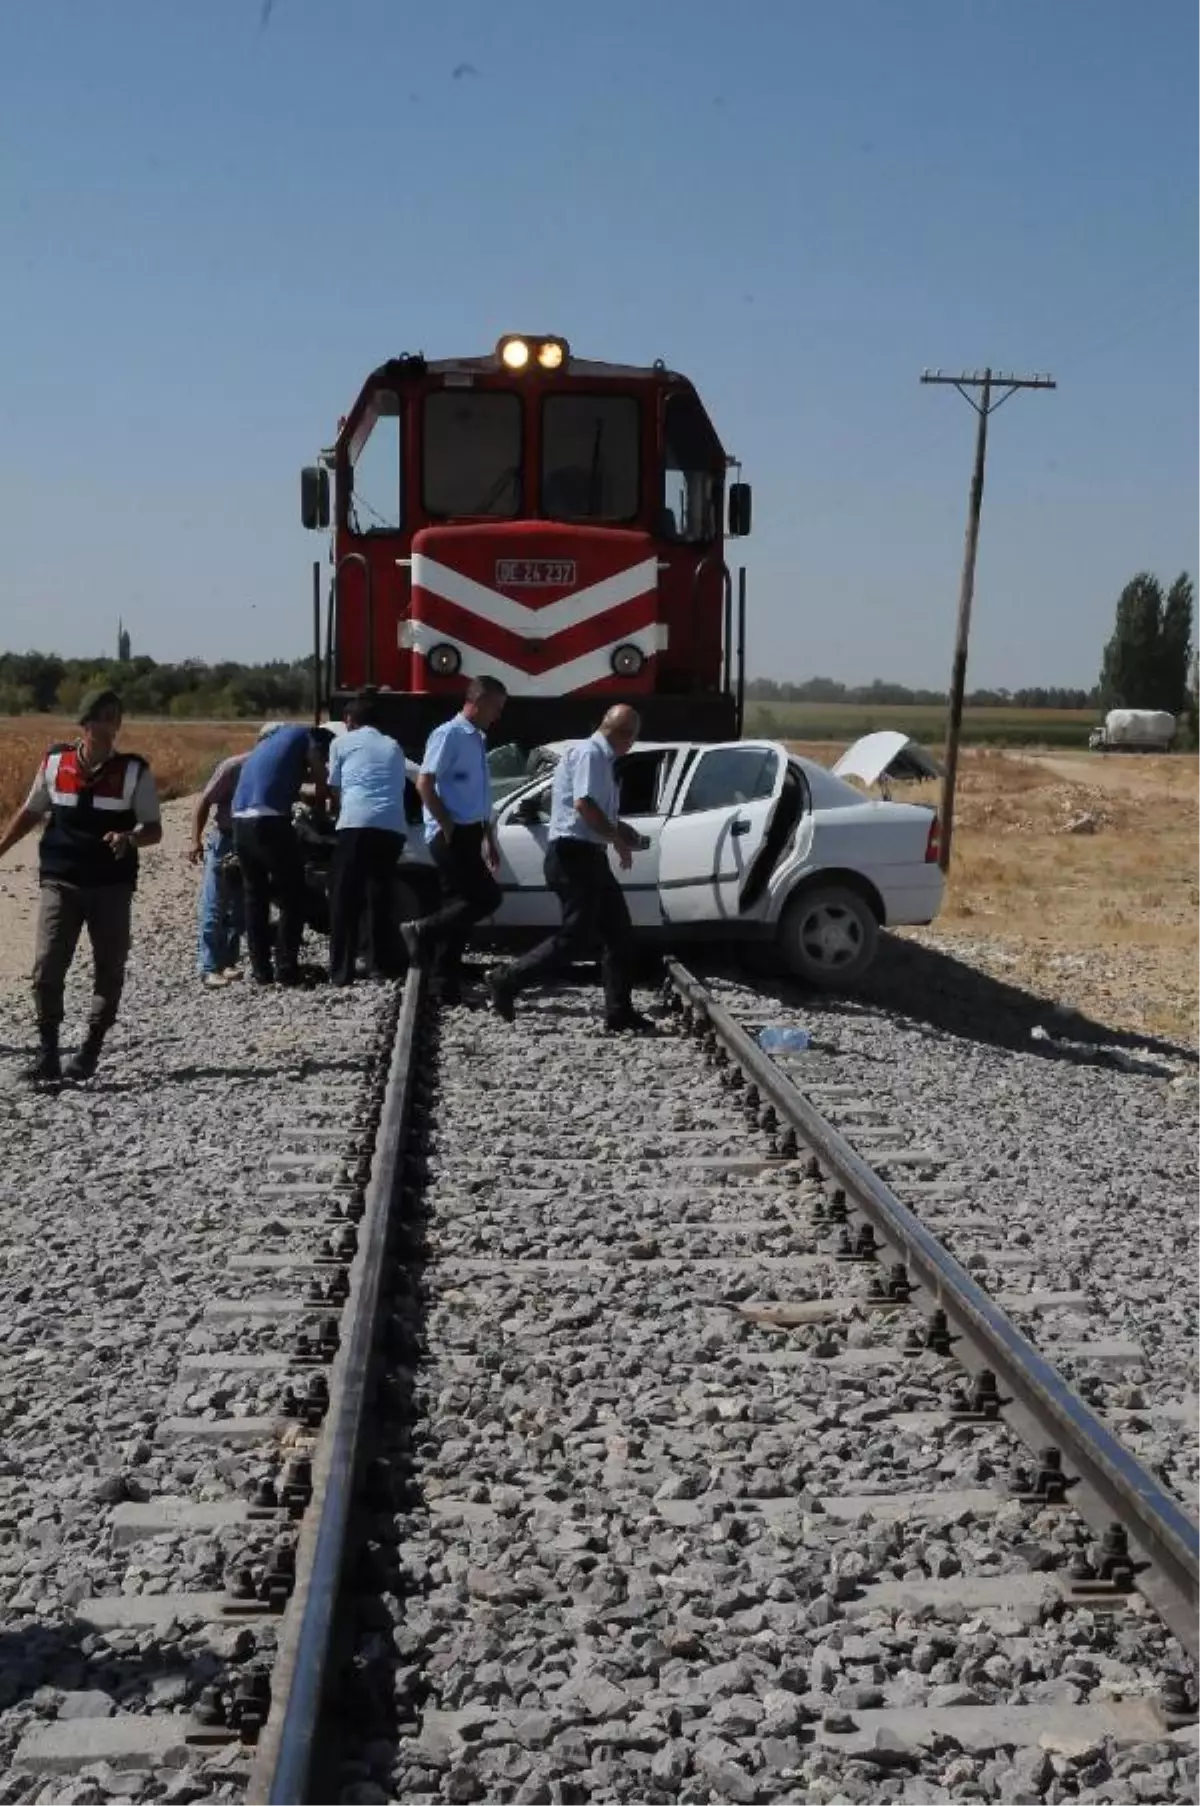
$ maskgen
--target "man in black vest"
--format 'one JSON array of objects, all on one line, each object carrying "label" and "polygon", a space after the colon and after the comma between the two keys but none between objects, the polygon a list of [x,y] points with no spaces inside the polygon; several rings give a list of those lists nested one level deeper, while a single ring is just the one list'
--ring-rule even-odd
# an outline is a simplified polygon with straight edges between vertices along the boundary
[{"label": "man in black vest", "polygon": [[[39,850],[40,903],[33,984],[41,1051],[28,1076],[36,1083],[90,1079],[95,1072],[105,1036],[117,1015],[129,948],[132,900],[138,873],[138,848],[156,845],[162,837],[156,788],[147,762],[138,755],[115,751],[123,714],[120,698],[113,690],[96,690],[84,698],[80,713],[81,739],[51,746],[40,765],[28,797],[0,835],[0,857],[39,824],[45,823]],[[85,924],[93,951],[94,994],[84,1043],[63,1071],[60,1065],[59,1040],[65,979]]]}]

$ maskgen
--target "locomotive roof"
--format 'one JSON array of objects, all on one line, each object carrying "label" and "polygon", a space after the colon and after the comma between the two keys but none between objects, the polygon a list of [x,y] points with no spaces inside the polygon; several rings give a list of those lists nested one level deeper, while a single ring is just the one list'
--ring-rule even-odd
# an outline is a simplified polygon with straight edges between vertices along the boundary
[{"label": "locomotive roof", "polygon": [[[571,353],[564,370],[553,372],[547,375],[578,375],[601,378],[649,380],[655,379],[691,385],[689,379],[660,363],[644,366],[621,364],[581,358]],[[494,355],[489,355],[425,361],[425,371],[433,376],[457,373],[486,374],[511,374],[501,371]],[[387,361],[371,374],[367,384],[394,378],[396,364],[403,365],[404,358]]]}]

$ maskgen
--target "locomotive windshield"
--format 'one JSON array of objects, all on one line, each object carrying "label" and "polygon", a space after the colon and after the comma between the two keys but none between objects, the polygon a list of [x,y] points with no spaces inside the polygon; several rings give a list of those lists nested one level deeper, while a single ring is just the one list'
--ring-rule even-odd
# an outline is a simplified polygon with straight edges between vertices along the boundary
[{"label": "locomotive windshield", "polygon": [[424,407],[424,457],[423,490],[425,507],[430,516],[514,518],[520,513],[522,413],[520,398],[510,393],[446,389],[429,394]]},{"label": "locomotive windshield", "polygon": [[543,405],[542,432],[541,510],[543,517],[566,522],[593,521],[616,523],[634,520],[639,508],[639,403],[633,396],[571,394],[547,397]]}]

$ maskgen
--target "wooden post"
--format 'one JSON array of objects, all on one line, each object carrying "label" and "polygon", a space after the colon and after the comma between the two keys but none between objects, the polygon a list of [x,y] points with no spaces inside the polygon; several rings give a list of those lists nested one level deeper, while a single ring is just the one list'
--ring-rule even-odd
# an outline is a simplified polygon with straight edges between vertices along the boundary
[{"label": "wooden post", "polygon": [[949,870],[957,773],[979,529],[984,486],[991,379],[989,368],[984,374],[981,403],[978,408],[977,435],[960,585],[956,637],[948,704],[944,772],[942,790],[939,864],[944,873]]},{"label": "wooden post", "polygon": [[[1017,376],[988,370],[956,375],[924,371],[921,382],[954,386],[978,413],[978,427],[960,586],[956,639],[948,703],[944,776],[942,789],[939,863],[943,874],[949,870],[953,829],[953,818],[975,572],[985,471],[989,415],[1020,389],[1056,389],[1056,383],[1049,375]],[[1004,390],[997,400],[992,399],[993,387]],[[981,400],[976,401],[969,390],[982,390]]]}]

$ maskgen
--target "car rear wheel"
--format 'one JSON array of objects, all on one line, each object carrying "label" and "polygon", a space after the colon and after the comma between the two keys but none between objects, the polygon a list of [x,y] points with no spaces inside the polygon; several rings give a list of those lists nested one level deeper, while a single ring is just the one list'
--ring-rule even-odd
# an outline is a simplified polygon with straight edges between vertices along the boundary
[{"label": "car rear wheel", "polygon": [[851,888],[831,886],[812,886],[790,902],[782,918],[779,933],[779,951],[792,974],[813,986],[831,989],[852,985],[865,973],[874,958],[878,940],[878,924],[868,901]]}]

